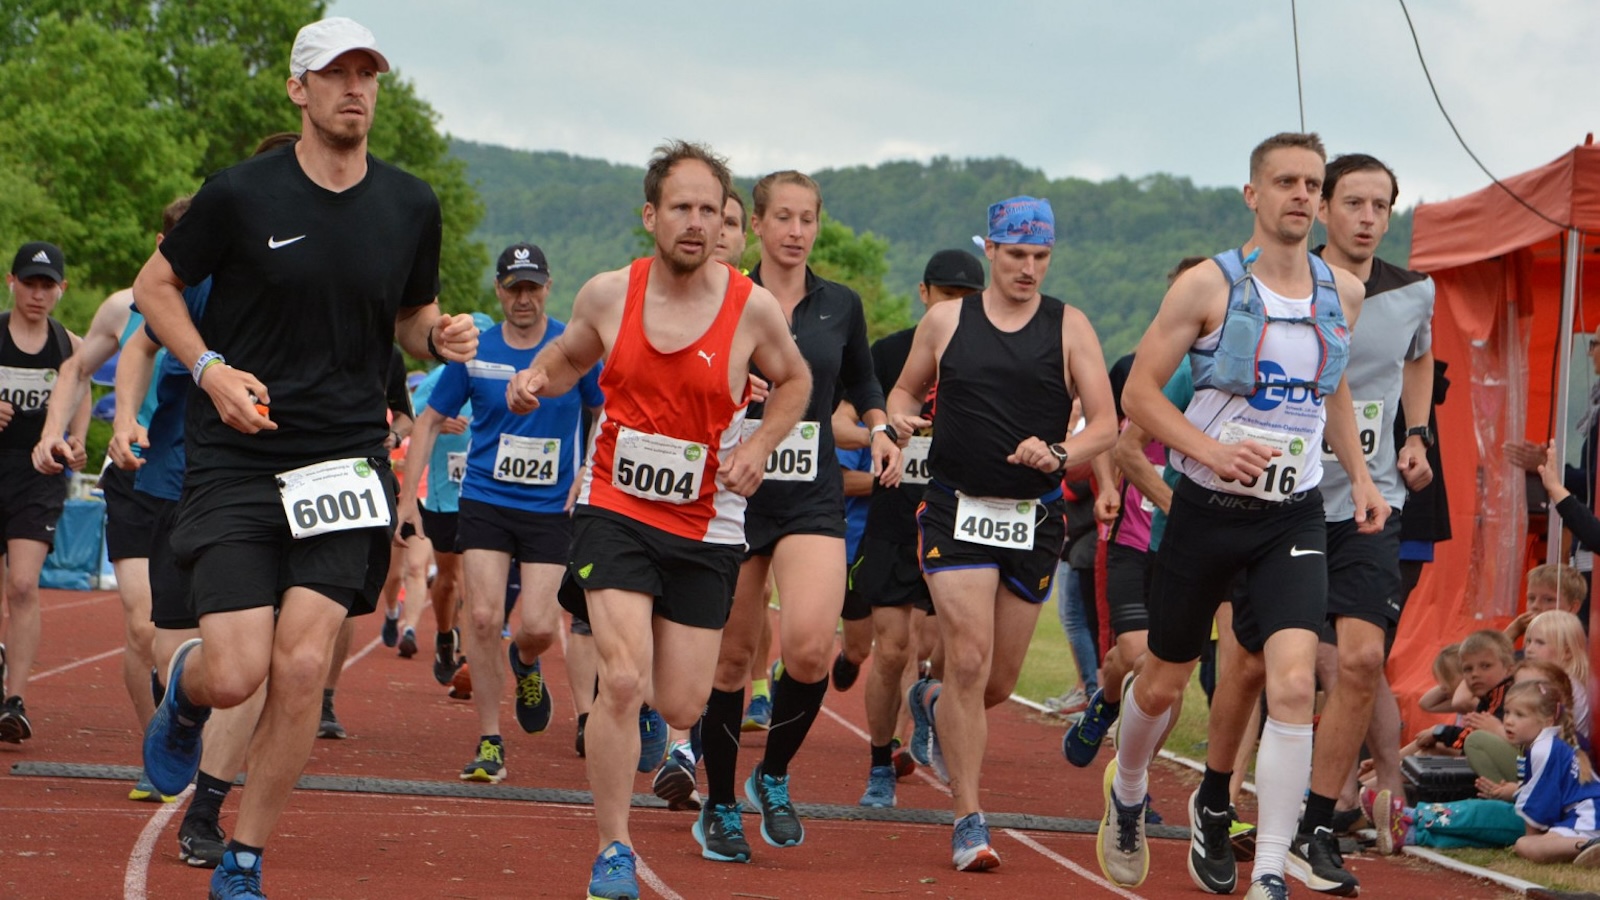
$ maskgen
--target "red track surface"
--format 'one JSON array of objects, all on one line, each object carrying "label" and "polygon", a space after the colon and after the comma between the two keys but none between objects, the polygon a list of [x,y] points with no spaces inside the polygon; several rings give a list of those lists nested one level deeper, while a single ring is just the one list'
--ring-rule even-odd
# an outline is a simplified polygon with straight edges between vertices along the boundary
[{"label": "red track surface", "polygon": [[[21,747],[0,747],[0,897],[204,897],[209,872],[188,868],[176,858],[176,808],[127,801],[125,782],[13,776],[10,766],[23,761],[138,765],[138,738],[120,677],[120,607],[113,594],[44,591],[44,643],[28,698],[35,738]],[[298,791],[265,855],[266,891],[275,898],[582,897],[596,847],[590,810],[574,805]],[[632,818],[633,839],[646,869],[645,898],[799,898],[1202,897],[1186,876],[1183,841],[1153,840],[1152,876],[1136,890],[1117,893],[1100,881],[1091,835],[995,831],[994,844],[1005,862],[997,872],[966,875],[950,869],[949,826],[809,819],[805,845],[781,851],[760,843],[754,816],[745,817],[756,859],[746,866],[705,862],[689,832],[693,814],[636,808]],[[361,619],[353,657],[340,686],[337,709],[352,738],[318,742],[307,773],[451,782],[475,749],[476,727],[470,704],[449,700],[431,678],[427,656],[432,634],[422,634],[423,654],[405,661],[375,642],[380,619]],[[990,811],[1095,819],[1101,811],[1100,768],[1074,770],[1059,757],[1060,725],[1010,705],[991,712],[985,807]],[[849,692],[832,694],[793,770],[796,802],[852,805],[860,798],[867,764],[861,684]],[[507,733],[508,786],[587,789],[582,761],[573,752],[574,726],[558,653],[544,664],[559,706],[556,723],[542,736]],[[1498,898],[1514,896],[1493,886],[1407,859],[1350,859],[1367,897]],[[1156,808],[1180,826],[1193,775],[1158,762],[1151,786]],[[947,796],[915,774],[900,783],[900,807],[948,810]],[[740,778],[756,760],[761,740],[747,737]],[[230,831],[238,791],[224,808],[223,826]],[[649,792],[648,776],[640,775],[636,791]],[[1296,897],[1315,896],[1292,881]]]}]

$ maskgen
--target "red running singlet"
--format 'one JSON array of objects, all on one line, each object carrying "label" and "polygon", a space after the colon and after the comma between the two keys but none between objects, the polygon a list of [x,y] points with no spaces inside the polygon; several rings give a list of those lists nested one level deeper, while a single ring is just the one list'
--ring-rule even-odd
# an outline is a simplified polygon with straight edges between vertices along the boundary
[{"label": "red running singlet", "polygon": [[652,257],[632,262],[621,323],[598,383],[606,395],[591,466],[578,502],[609,510],[674,535],[715,544],[743,545],[745,499],[719,486],[716,478],[722,461],[738,445],[749,396],[748,385],[736,404],[730,397],[728,355],[754,282],[730,268],[728,287],[720,309],[706,332],[682,350],[664,354],[651,345],[644,330],[645,294]]}]

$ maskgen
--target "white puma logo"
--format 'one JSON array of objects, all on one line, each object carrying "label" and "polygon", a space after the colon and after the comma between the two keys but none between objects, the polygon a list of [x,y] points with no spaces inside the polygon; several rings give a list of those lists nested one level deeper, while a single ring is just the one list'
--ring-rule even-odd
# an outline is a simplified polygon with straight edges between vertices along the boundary
[{"label": "white puma logo", "polygon": [[696,353],[705,360],[709,368],[712,364],[714,353],[708,354],[703,350]]}]

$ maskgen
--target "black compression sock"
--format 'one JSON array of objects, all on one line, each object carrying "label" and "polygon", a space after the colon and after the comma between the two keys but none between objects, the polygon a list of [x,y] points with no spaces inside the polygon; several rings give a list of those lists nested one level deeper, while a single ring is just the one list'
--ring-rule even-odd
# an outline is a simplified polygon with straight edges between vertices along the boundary
[{"label": "black compression sock", "polygon": [[808,684],[796,682],[786,669],[773,687],[773,712],[762,766],[762,774],[774,777],[785,777],[788,773],[788,765],[799,749],[821,709],[828,685],[827,677],[817,682]]},{"label": "black compression sock", "polygon": [[702,721],[702,738],[701,759],[705,765],[707,784],[706,802],[714,804],[733,804],[738,802],[734,788],[738,757],[741,728],[744,712],[744,690],[724,691],[713,688]]}]

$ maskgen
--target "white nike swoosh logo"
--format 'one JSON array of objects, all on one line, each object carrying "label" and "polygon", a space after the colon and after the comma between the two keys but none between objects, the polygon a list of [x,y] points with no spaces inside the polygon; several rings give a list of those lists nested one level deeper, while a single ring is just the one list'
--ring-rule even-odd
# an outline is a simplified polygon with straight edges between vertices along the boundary
[{"label": "white nike swoosh logo", "polygon": [[277,249],[287,245],[292,244],[303,239],[307,236],[303,233],[302,235],[286,239],[279,241],[269,236],[268,245],[269,249]]},{"label": "white nike swoosh logo", "polygon": [[1310,555],[1324,555],[1323,551],[1312,549],[1302,550],[1296,546],[1292,546],[1290,552],[1291,557],[1298,557]]},{"label": "white nike swoosh logo", "polygon": [[825,315],[819,315],[819,320],[825,320],[831,317],[832,314]]}]

